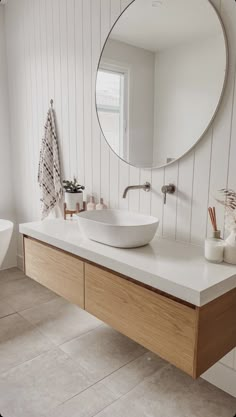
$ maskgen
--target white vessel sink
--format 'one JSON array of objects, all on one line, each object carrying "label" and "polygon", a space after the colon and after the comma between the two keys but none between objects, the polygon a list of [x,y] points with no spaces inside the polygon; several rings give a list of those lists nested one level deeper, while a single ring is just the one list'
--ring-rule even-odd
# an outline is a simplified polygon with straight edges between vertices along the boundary
[{"label": "white vessel sink", "polygon": [[157,230],[160,221],[157,218],[140,214],[127,211],[115,210],[98,210],[96,211],[86,211],[77,215],[80,227],[84,233],[89,239],[111,246],[121,248],[133,248],[143,246],[149,243],[153,238]]}]

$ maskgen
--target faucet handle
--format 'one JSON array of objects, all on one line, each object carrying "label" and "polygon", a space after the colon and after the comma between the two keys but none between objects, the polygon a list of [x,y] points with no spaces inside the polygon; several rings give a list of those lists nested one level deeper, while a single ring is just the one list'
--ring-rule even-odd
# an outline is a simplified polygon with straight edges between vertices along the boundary
[{"label": "faucet handle", "polygon": [[150,182],[146,182],[143,186],[144,191],[149,192],[151,191],[151,186]]},{"label": "faucet handle", "polygon": [[167,194],[174,194],[176,190],[176,186],[173,184],[167,184],[169,185],[164,185],[161,190],[164,195],[164,204],[166,204],[167,198]]}]

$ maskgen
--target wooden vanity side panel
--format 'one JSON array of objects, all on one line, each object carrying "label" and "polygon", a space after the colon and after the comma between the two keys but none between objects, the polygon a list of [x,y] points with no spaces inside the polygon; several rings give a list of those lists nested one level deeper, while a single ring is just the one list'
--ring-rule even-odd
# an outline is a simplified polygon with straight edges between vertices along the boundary
[{"label": "wooden vanity side panel", "polygon": [[198,336],[196,354],[196,361],[195,365],[196,369],[196,373],[195,377],[198,377],[222,358],[233,349],[236,347],[236,288],[206,305],[198,309]]},{"label": "wooden vanity side panel", "polygon": [[196,327],[196,310],[139,286],[107,271],[85,263],[85,309],[114,328],[163,358],[192,376],[194,375],[194,358]]},{"label": "wooden vanity side panel", "polygon": [[57,294],[65,298],[70,302],[79,306],[84,309],[84,262],[83,262],[72,255],[66,253],[29,238],[24,237],[25,266],[25,271],[26,275],[48,288]]}]

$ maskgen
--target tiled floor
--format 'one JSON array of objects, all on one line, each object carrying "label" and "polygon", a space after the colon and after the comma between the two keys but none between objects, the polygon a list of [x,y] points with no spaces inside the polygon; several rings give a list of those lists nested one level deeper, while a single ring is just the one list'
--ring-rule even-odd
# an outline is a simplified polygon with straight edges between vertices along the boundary
[{"label": "tiled floor", "polygon": [[156,356],[78,308],[70,304],[25,276],[18,269],[0,272],[0,413],[5,417],[173,417],[233,417],[236,412],[236,400],[202,380],[194,381]]}]

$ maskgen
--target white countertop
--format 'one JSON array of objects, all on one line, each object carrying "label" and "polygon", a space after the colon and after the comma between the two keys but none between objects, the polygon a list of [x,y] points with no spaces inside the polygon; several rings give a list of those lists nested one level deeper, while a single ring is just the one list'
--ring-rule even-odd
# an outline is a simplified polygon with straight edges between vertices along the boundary
[{"label": "white countertop", "polygon": [[93,262],[139,281],[197,306],[201,306],[206,304],[214,299],[236,287],[236,267],[231,265],[223,264],[218,265],[209,263],[204,259],[202,248],[189,245],[164,239],[156,238],[148,245],[144,247],[136,249],[118,249],[107,246],[88,240],[81,232],[76,220],[49,219],[42,222],[29,223],[20,225],[20,233],[32,237],[85,259]]}]

